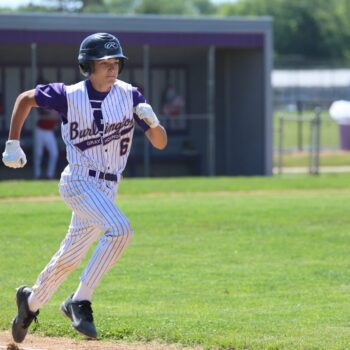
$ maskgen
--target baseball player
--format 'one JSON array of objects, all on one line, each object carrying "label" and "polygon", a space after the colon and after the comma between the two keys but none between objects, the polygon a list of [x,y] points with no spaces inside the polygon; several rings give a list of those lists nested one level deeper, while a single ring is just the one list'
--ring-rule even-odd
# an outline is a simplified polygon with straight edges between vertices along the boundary
[{"label": "baseball player", "polygon": [[135,123],[139,125],[152,145],[158,149],[164,149],[167,144],[167,135],[151,107],[139,91],[129,84],[118,79],[126,60],[118,39],[113,35],[106,33],[95,33],[84,39],[80,46],[78,59],[81,72],[88,79],[67,87],[62,83],[55,83],[40,85],[19,95],[14,106],[8,140],[3,155],[3,161],[7,167],[20,168],[26,164],[26,156],[20,146],[20,134],[24,122],[33,106],[56,110],[62,117],[62,137],[66,146],[68,165],[62,173],[59,185],[60,194],[65,202],[72,210],[72,216],[67,235],[62,242],[59,249],[38,277],[33,287],[22,286],[17,289],[16,296],[18,312],[12,323],[12,334],[15,342],[22,342],[32,321],[38,316],[39,310],[51,297],[70,272],[77,268],[94,241],[99,240],[96,249],[81,276],[78,288],[61,305],[61,310],[71,321],[74,328],[82,334],[90,338],[97,338],[97,333],[93,320],[91,304],[93,294],[102,277],[119,259],[130,241],[132,233],[129,221],[115,203],[115,197],[130,150]]},{"label": "baseball player", "polygon": [[53,179],[55,175],[56,165],[59,151],[54,130],[56,126],[58,119],[58,114],[53,110],[49,110],[41,108],[38,108],[38,113],[39,117],[36,124],[35,128],[34,137],[35,142],[34,149],[34,178],[38,179],[42,177],[42,173],[41,164],[43,156],[44,150],[45,148],[48,153],[48,162],[45,179]]}]

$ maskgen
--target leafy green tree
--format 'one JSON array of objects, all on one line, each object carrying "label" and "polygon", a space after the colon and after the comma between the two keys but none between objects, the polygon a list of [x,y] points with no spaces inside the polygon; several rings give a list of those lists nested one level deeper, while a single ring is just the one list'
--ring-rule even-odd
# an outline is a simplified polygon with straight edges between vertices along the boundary
[{"label": "leafy green tree", "polygon": [[135,0],[105,0],[106,5],[108,13],[121,14],[132,14],[135,12],[135,8],[139,1]]},{"label": "leafy green tree", "polygon": [[216,14],[217,8],[210,0],[192,0],[193,6],[198,15],[212,15]]},{"label": "leafy green tree", "polygon": [[142,0],[140,4],[136,7],[135,11],[136,13],[153,14],[183,15],[197,15],[206,14],[206,15],[215,13],[216,7],[212,4],[210,0],[162,0],[158,1],[152,0]]},{"label": "leafy green tree", "polygon": [[63,12],[104,13],[127,14],[141,13],[148,14],[161,14],[184,15],[203,15],[215,14],[216,6],[212,4],[211,0],[153,0],[69,0],[32,0],[28,5],[19,7],[16,11],[21,12]]},{"label": "leafy green tree", "polygon": [[350,4],[349,0],[241,0],[235,3],[226,3],[220,6],[217,14],[226,16],[230,15],[251,16],[269,16],[273,17],[274,23],[274,33],[275,51],[277,59],[283,56],[293,56],[300,59],[316,61],[325,60],[337,61],[346,59],[349,55],[349,46],[345,43],[349,42],[349,35],[350,33],[348,16]]},{"label": "leafy green tree", "polygon": [[[195,16],[202,15],[237,16],[272,16],[274,25],[274,38],[276,62],[280,63],[291,58],[295,64],[300,63],[321,61],[334,62],[345,62],[350,61],[350,22],[348,18],[350,11],[350,0],[245,0],[229,1],[220,5],[214,5],[212,0],[32,0],[29,5],[18,8],[17,12],[79,12],[83,13],[148,14],[191,15]],[[0,12],[12,12],[15,10],[2,8]]]},{"label": "leafy green tree", "polygon": [[190,1],[182,0],[160,1],[148,0],[144,0],[136,7],[135,11],[136,13],[149,14],[161,14],[176,15],[174,14],[181,15],[193,15],[194,13],[192,5]]},{"label": "leafy green tree", "polygon": [[107,11],[107,9],[104,0],[51,0],[52,3],[56,2],[58,10],[62,12],[68,12],[72,11],[92,13],[102,13]]}]

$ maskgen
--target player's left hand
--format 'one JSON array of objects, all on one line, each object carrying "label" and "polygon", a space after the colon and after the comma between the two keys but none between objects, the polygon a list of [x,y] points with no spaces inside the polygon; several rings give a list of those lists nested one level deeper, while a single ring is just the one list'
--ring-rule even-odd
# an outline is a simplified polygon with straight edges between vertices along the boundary
[{"label": "player's left hand", "polygon": [[134,107],[134,113],[136,113],[140,119],[145,121],[151,128],[153,128],[157,127],[160,123],[157,117],[152,108],[149,104],[145,103],[141,103]]},{"label": "player's left hand", "polygon": [[13,168],[20,168],[24,167],[27,162],[26,156],[24,152],[20,146],[20,144],[19,140],[7,140],[5,150],[2,155],[2,160],[4,164],[8,167]]}]

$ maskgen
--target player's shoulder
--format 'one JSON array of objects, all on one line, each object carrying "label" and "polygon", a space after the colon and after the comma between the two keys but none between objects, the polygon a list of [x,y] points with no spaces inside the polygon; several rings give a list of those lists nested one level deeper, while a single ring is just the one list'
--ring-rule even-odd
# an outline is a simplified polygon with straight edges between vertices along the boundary
[{"label": "player's shoulder", "polygon": [[85,81],[80,81],[80,82],[68,85],[65,85],[65,88],[68,93],[71,93],[77,91],[81,91],[85,89]]},{"label": "player's shoulder", "polygon": [[135,86],[130,83],[128,83],[124,81],[117,79],[114,86],[117,86],[123,89],[128,91],[132,95],[134,99],[137,98],[144,98],[143,95],[142,87],[140,86]]},{"label": "player's shoulder", "polygon": [[132,86],[131,84],[121,80],[117,79],[114,84],[115,87],[120,88],[127,91],[131,91],[132,90]]},{"label": "player's shoulder", "polygon": [[39,93],[45,94],[49,96],[58,96],[63,95],[63,97],[66,93],[66,87],[64,83],[58,82],[52,82],[54,83],[40,84],[36,85],[35,89],[36,93],[37,94],[41,94]]}]

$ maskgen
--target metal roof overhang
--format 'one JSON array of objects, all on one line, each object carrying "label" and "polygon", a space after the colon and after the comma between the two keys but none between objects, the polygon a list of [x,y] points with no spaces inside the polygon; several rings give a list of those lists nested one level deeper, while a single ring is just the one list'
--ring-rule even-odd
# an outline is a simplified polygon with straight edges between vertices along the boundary
[{"label": "metal roof overhang", "polygon": [[217,46],[247,48],[258,48],[264,46],[264,36],[271,26],[271,20],[267,18],[258,20],[237,18],[189,17],[163,16],[126,16],[71,14],[0,14],[0,43],[8,43],[19,44],[35,42],[41,44],[73,44],[80,43],[83,38],[94,32],[109,32],[117,35],[124,45],[140,45],[147,44],[157,46],[208,46],[213,45]]}]

